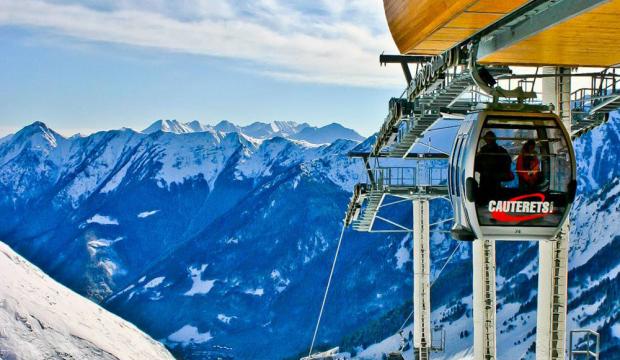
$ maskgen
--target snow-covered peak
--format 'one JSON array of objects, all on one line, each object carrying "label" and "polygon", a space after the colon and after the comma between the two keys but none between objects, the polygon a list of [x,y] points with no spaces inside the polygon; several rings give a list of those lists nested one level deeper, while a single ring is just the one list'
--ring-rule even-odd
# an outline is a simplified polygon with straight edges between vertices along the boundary
[{"label": "snow-covered peak", "polygon": [[223,130],[207,125],[200,123],[197,119],[186,123],[182,123],[177,120],[158,120],[142,131],[142,133],[149,134],[154,133],[160,131],[169,133],[182,134],[198,132],[204,132],[223,131]]},{"label": "snow-covered peak", "polygon": [[363,137],[353,130],[346,128],[339,124],[334,123],[321,127],[306,127],[291,137],[295,139],[308,141],[308,142],[317,144],[326,143],[331,143],[338,139],[347,139],[357,141],[364,141]]},{"label": "snow-covered peak", "polygon": [[211,126],[202,124],[197,120],[195,120],[185,124],[191,131],[196,132],[210,131],[214,129]]},{"label": "snow-covered peak", "polygon": [[299,124],[292,121],[273,121],[272,126],[276,128],[278,133],[283,136],[291,136],[310,126],[306,123]]},{"label": "snow-covered peak", "polygon": [[187,179],[199,176],[205,179],[211,188],[219,174],[224,168],[231,155],[237,151],[239,147],[243,145],[246,140],[235,133],[225,134],[213,130],[211,131],[182,134],[165,133],[158,137],[153,139],[153,145],[162,150],[155,159],[160,162],[162,166],[156,178],[161,187],[168,186],[173,183],[182,183]]},{"label": "snow-covered peak", "polygon": [[149,135],[158,131],[172,133],[181,134],[197,132],[214,131],[225,133],[238,133],[257,140],[262,140],[280,137],[308,142],[314,144],[328,144],[338,139],[348,139],[361,142],[364,138],[353,130],[334,123],[321,127],[315,127],[311,126],[306,123],[299,124],[292,121],[275,121],[270,123],[256,122],[246,126],[240,126],[227,120],[222,120],[214,126],[205,125],[196,120],[186,123],[182,123],[176,120],[158,120],[147,128],[141,132]]},{"label": "snow-covered peak", "polygon": [[217,124],[213,127],[218,131],[223,132],[241,132],[241,131],[240,127],[239,127],[233,123],[227,120],[222,120]]},{"label": "snow-covered peak", "polygon": [[185,124],[173,119],[174,120],[158,120],[148,127],[141,132],[148,134],[153,133],[159,131],[167,132],[180,134],[181,133],[190,133],[195,131],[188,125],[190,124]]},{"label": "snow-covered peak", "polygon": [[273,137],[278,135],[278,127],[273,124],[260,122],[256,122],[246,126],[242,127],[242,131],[246,134],[252,137],[261,139]]},{"label": "snow-covered peak", "polygon": [[57,146],[59,140],[64,140],[65,138],[61,135],[50,129],[44,122],[37,121],[23,128],[14,135],[13,135],[11,140],[14,142],[33,141],[33,145],[41,145],[53,147]]},{"label": "snow-covered peak", "polygon": [[55,149],[67,143],[67,140],[61,135],[50,129],[47,125],[42,122],[37,121],[23,128],[15,134],[2,139],[0,151],[0,165],[6,163],[14,158],[24,150],[31,151],[46,156]]},{"label": "snow-covered peak", "polygon": [[2,324],[0,340],[0,357],[8,359],[33,359],[56,358],[61,354],[61,358],[84,359],[125,359],[130,360],[147,359],[173,359],[172,355],[160,344],[153,340],[130,323],[117,316],[59,284],[12,250],[5,243],[0,243],[0,273],[12,275],[0,277],[0,320]]}]

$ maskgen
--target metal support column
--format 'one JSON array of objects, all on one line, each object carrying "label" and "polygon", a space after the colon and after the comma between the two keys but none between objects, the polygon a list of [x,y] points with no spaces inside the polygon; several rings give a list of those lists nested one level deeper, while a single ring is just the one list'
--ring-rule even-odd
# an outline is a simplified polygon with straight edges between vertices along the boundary
[{"label": "metal support column", "polygon": [[414,285],[413,293],[414,315],[413,321],[414,327],[413,345],[415,353],[415,359],[420,360],[429,360],[432,343],[431,340],[431,320],[430,285],[430,250],[429,229],[430,225],[429,216],[429,201],[425,199],[413,201],[413,267],[414,277],[413,281]]},{"label": "metal support column", "polygon": [[[566,356],[566,326],[568,285],[567,280],[570,225],[568,220],[554,241],[543,241],[539,243],[539,267],[538,290],[536,346],[536,360],[564,360]],[[563,74],[570,75],[570,68],[543,68],[543,73],[561,75],[557,77],[543,78],[543,103],[553,103],[557,113],[563,121],[565,126],[570,130],[571,121],[570,106],[570,76],[562,76]]]},{"label": "metal support column", "polygon": [[473,242],[473,300],[474,334],[474,360],[496,360],[496,290],[495,273],[496,269],[495,254],[495,242],[491,240],[478,239]]}]

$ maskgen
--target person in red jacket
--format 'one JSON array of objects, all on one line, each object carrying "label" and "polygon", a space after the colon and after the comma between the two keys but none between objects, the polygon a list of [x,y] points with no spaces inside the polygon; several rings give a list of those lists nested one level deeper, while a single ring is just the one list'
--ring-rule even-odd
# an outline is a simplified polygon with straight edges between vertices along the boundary
[{"label": "person in red jacket", "polygon": [[523,146],[517,160],[517,172],[519,180],[519,188],[523,190],[530,190],[535,189],[540,182],[541,171],[539,162],[535,148],[535,140],[528,140]]}]

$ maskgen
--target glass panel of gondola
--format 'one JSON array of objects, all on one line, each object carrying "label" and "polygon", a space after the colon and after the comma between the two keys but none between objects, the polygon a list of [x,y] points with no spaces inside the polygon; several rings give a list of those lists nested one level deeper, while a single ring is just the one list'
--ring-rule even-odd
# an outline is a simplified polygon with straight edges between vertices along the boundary
[{"label": "glass panel of gondola", "polygon": [[489,117],[486,121],[481,132],[474,165],[475,178],[479,185],[476,200],[477,216],[481,226],[555,227],[559,225],[571,200],[572,165],[571,156],[565,135],[555,119],[510,119]]}]

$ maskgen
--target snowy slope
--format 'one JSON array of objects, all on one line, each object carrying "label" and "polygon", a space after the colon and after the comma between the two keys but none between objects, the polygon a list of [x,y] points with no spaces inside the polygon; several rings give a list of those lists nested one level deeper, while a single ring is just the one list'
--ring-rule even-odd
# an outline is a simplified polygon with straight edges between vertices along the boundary
[{"label": "snowy slope", "polygon": [[161,344],[154,341],[133,325],[59,284],[18,255],[5,244],[0,242],[0,294],[0,359],[111,359],[172,359],[171,355]]}]

